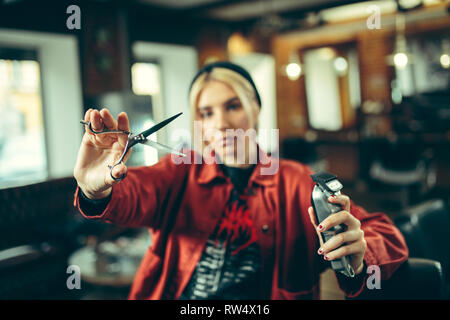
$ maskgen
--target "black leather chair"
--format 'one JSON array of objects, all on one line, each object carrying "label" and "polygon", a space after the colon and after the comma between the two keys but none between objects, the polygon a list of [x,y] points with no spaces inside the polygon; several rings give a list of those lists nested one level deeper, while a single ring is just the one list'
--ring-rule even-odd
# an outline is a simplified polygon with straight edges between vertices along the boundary
[{"label": "black leather chair", "polygon": [[83,290],[68,290],[66,283],[68,277],[67,270],[70,255],[85,244],[89,235],[96,238],[117,236],[129,230],[101,222],[88,220],[81,217],[73,206],[73,200],[76,183],[74,177],[69,177],[0,190],[0,300],[5,299],[78,299],[82,298],[93,289],[88,287]]},{"label": "black leather chair", "polygon": [[425,202],[415,206],[404,209],[402,214],[393,220],[402,233],[409,248],[409,258],[392,276],[389,280],[382,281],[381,290],[367,290],[356,299],[363,300],[433,300],[450,299],[450,272],[449,267],[450,263],[450,243],[447,238],[450,228],[450,217],[447,204],[444,200],[438,199]]},{"label": "black leather chair", "polygon": [[373,154],[373,158],[369,166],[368,179],[372,189],[382,191],[386,194],[385,199],[389,201],[391,206],[400,209],[418,203],[424,199],[426,194],[433,186],[433,178],[435,174],[434,168],[431,164],[431,160],[427,158],[424,148],[421,144],[415,141],[402,141],[390,142],[386,140],[367,142],[364,148],[364,152],[369,148],[368,152]]},{"label": "black leather chair", "polygon": [[366,290],[354,300],[438,300],[445,299],[445,284],[443,271],[440,262],[434,260],[418,258],[409,258],[391,277],[389,280],[381,281],[381,289]]},{"label": "black leather chair", "polygon": [[394,221],[397,226],[404,236],[410,251],[410,257],[414,257],[438,261],[441,265],[445,283],[444,294],[444,299],[450,299],[450,242],[447,237],[450,229],[450,214],[447,203],[441,199],[436,199],[427,201],[418,205],[405,209],[402,215],[398,216]]},{"label": "black leather chair", "polygon": [[[63,294],[70,293],[66,286],[67,257],[74,249],[71,235],[67,231],[68,222],[73,218],[74,214],[72,203],[76,184],[74,178],[65,178],[0,190],[0,299],[43,299],[62,298]],[[59,232],[47,232],[50,226]]]}]

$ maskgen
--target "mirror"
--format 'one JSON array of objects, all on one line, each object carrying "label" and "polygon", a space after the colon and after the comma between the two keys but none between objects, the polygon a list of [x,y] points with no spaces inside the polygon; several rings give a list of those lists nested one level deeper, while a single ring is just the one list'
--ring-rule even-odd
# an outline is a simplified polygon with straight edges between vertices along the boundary
[{"label": "mirror", "polygon": [[336,131],[353,127],[355,124],[355,109],[359,107],[361,100],[358,59],[357,50],[355,44],[344,44],[339,46],[329,47],[313,48],[303,51],[302,60],[304,64],[305,74],[304,84],[305,82],[306,99],[308,114],[308,120],[310,127],[317,130]]}]

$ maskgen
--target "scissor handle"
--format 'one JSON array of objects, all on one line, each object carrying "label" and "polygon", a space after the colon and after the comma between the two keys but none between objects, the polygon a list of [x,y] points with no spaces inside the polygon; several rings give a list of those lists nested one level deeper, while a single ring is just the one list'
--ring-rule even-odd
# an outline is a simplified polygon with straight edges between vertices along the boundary
[{"label": "scissor handle", "polygon": [[112,173],[113,169],[120,164],[122,164],[125,156],[131,148],[130,139],[131,133],[129,133],[127,142],[124,150],[122,154],[117,163],[111,166],[109,164],[108,166],[110,169],[110,174],[111,178],[115,181],[119,181],[123,180],[126,176],[126,173],[120,177],[118,178],[114,177]]},{"label": "scissor handle", "polygon": [[130,132],[122,130],[111,130],[109,129],[105,126],[103,130],[99,131],[95,131],[92,126],[92,124],[90,121],[88,122],[81,120],[80,123],[86,125],[88,125],[89,130],[94,134],[98,134],[113,133],[119,133],[130,134]]},{"label": "scissor handle", "polygon": [[114,177],[112,172],[113,172],[114,167],[115,167],[121,164],[122,162],[123,161],[119,161],[119,162],[115,164],[112,166],[108,165],[108,168],[110,168],[110,174],[111,178],[115,181],[121,181],[126,177],[127,173],[126,173],[119,177],[118,178]]}]

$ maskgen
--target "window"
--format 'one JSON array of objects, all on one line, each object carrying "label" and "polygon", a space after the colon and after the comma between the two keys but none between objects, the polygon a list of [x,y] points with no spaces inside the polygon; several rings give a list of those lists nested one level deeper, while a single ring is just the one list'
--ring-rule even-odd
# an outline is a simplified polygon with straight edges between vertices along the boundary
[{"label": "window", "polygon": [[[132,89],[134,94],[146,100],[150,106],[150,108],[140,108],[142,112],[136,119],[130,119],[132,132],[140,132],[156,124],[154,120],[155,114],[155,104],[159,103],[161,98],[160,79],[160,67],[157,63],[143,62],[138,62],[133,64],[131,69],[132,85]],[[152,165],[158,162],[158,151],[151,147],[143,146],[134,150],[130,160],[130,165]],[[148,138],[156,142],[157,140],[157,134],[155,133]]]},{"label": "window", "polygon": [[410,55],[410,60],[404,68],[395,68],[397,80],[394,84],[398,97],[393,98],[395,103],[400,103],[402,96],[407,97],[423,93],[437,91],[446,91],[450,85],[449,70],[442,64],[441,57],[450,54],[450,50],[446,44],[450,42],[450,38],[444,36],[431,34],[413,37],[408,40],[407,47],[408,55]]},{"label": "window", "polygon": [[48,176],[42,106],[40,76],[40,68],[35,51],[9,48],[0,48],[0,115],[0,171],[0,187],[5,187],[30,181],[44,179]]},{"label": "window", "polygon": [[154,95],[160,93],[160,72],[159,65],[154,63],[134,63],[131,70],[132,76],[132,89],[135,94],[140,95]]}]

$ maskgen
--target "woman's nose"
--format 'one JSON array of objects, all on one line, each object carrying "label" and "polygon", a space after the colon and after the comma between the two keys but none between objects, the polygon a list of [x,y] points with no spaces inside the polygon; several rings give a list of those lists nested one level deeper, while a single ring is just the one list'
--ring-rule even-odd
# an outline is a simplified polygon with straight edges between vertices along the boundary
[{"label": "woman's nose", "polygon": [[230,128],[230,123],[228,115],[224,112],[220,111],[222,112],[218,112],[216,118],[216,128],[220,130]]}]

